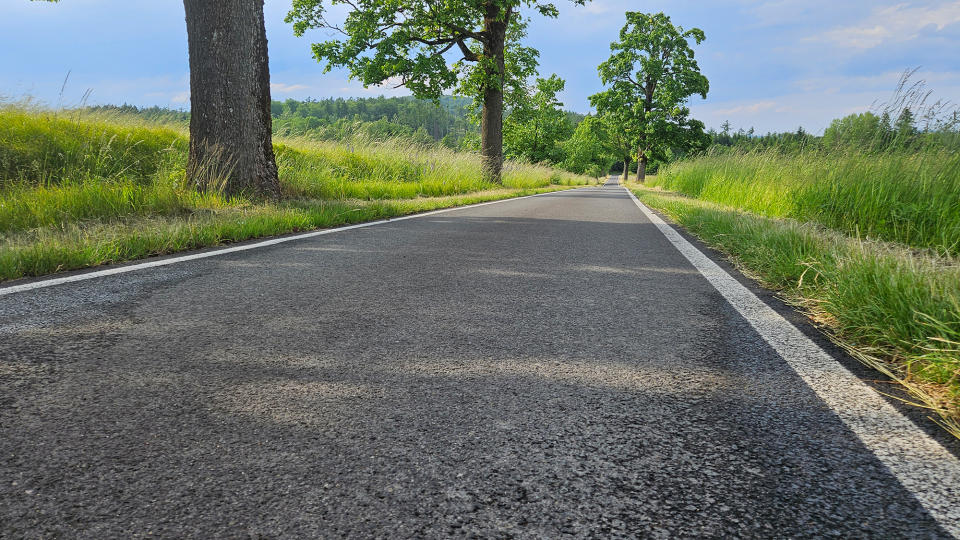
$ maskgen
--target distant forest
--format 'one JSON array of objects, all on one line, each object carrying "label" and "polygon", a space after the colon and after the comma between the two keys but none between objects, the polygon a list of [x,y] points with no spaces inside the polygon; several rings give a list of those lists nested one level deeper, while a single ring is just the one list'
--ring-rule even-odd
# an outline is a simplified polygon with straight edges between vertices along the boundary
[{"label": "distant forest", "polygon": [[956,111],[934,118],[928,111],[921,117],[906,106],[892,116],[889,111],[860,113],[833,120],[822,136],[810,134],[801,127],[794,132],[756,134],[753,129],[732,131],[729,121],[723,124],[720,131],[711,130],[707,132],[712,142],[711,147],[716,150],[731,149],[741,151],[773,149],[786,153],[793,153],[805,150],[834,150],[846,148],[861,151],[912,151],[927,149],[960,150],[960,117]]},{"label": "distant forest", "polygon": [[[379,97],[368,98],[337,98],[273,101],[271,107],[274,135],[305,136],[325,140],[344,140],[358,135],[377,140],[398,137],[415,139],[425,143],[440,142],[451,148],[469,147],[479,136],[478,126],[472,116],[472,99],[443,95],[437,102],[406,97]],[[169,124],[185,124],[189,122],[189,112],[160,107],[141,107],[125,104],[120,106],[108,105],[88,107],[94,111],[136,115],[154,122]],[[586,115],[566,111],[567,122],[574,129]]]},{"label": "distant forest", "polygon": [[282,102],[274,101],[271,108],[274,124],[274,132],[281,135],[308,135],[323,139],[341,140],[353,135],[362,134],[377,139],[396,137],[411,137],[425,141],[442,141],[449,146],[457,146],[465,136],[478,132],[470,117],[471,100],[457,97],[443,96],[436,102],[408,97],[381,98],[333,98],[299,101],[291,99]]},{"label": "distant forest", "polygon": [[[310,137],[314,139],[343,141],[358,138],[375,141],[396,138],[411,139],[423,144],[439,144],[456,149],[475,151],[479,143],[479,131],[472,113],[472,100],[444,95],[437,102],[406,97],[381,97],[368,98],[338,98],[272,101],[273,131],[277,135]],[[822,135],[809,134],[802,127],[792,132],[758,134],[752,129],[734,131],[726,121],[719,130],[709,130],[710,152],[746,152],[768,150],[789,154],[808,151],[830,151],[848,149],[859,151],[909,151],[934,148],[960,152],[960,122],[955,111],[951,116],[940,115],[937,122],[931,122],[929,110],[918,107],[917,114],[906,108],[893,112],[853,114],[833,122]],[[136,116],[155,123],[185,125],[189,122],[189,112],[159,107],[146,107],[105,105],[87,108],[94,111]],[[586,116],[568,111],[562,113],[564,126],[556,133],[555,152],[537,159],[580,173],[586,172],[570,158],[567,141]],[[669,151],[666,162],[682,159],[687,154],[681,151]],[[505,142],[506,155],[514,157],[518,154],[512,147],[510,137]],[[664,163],[653,159],[648,172],[654,172]],[[622,164],[609,159],[614,171],[622,170]]]}]

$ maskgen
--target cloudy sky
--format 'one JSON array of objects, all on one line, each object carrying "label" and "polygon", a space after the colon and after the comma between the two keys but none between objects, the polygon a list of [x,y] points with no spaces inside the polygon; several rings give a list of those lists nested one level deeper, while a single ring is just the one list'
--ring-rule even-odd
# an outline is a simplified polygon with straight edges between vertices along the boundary
[{"label": "cloudy sky", "polygon": [[[727,119],[736,127],[754,127],[758,132],[792,130],[800,126],[818,133],[835,117],[865,110],[889,98],[902,71],[913,67],[938,98],[960,103],[960,0],[899,1],[869,0],[595,0],[588,7],[576,7],[557,0],[562,12],[558,20],[534,18],[528,42],[541,51],[541,74],[556,73],[568,81],[564,99],[566,109],[589,112],[588,96],[602,89],[595,67],[609,55],[609,45],[623,24],[625,11],[665,11],[679,26],[703,28],[708,39],[696,49],[698,60],[712,87],[708,99],[693,98],[694,115],[715,128]],[[63,0],[57,5],[25,0],[0,0],[0,99],[13,100],[29,97],[53,106],[77,104],[89,89],[89,103],[120,103],[188,108],[188,63],[182,2],[175,0]],[[340,96],[403,95],[403,90],[364,88],[339,71],[326,74],[310,56],[309,42],[326,38],[322,31],[297,39],[283,19],[290,0],[266,0],[266,10],[274,99]],[[61,98],[61,88],[68,71],[69,77]]]}]

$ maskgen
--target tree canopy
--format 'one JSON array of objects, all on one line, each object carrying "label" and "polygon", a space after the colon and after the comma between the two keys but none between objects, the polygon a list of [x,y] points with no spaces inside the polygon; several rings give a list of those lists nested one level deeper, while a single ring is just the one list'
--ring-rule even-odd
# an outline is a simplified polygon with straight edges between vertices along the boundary
[{"label": "tree canopy", "polygon": [[669,17],[662,13],[652,14],[626,12],[626,25],[621,29],[618,41],[611,44],[612,55],[598,69],[602,82],[609,88],[589,98],[600,114],[616,114],[624,132],[635,144],[639,161],[638,178],[643,179],[647,162],[650,158],[664,159],[671,148],[705,147],[709,141],[703,132],[704,124],[690,117],[690,111],[685,105],[690,96],[698,94],[705,98],[709,89],[709,82],[700,72],[690,41],[700,44],[705,38],[703,31],[697,28],[687,30],[673,25]]},{"label": "tree canopy", "polygon": [[504,123],[504,139],[507,157],[525,159],[532,162],[558,162],[563,160],[560,143],[569,137],[575,127],[570,123],[557,96],[565,88],[565,81],[553,73],[549,78],[537,78],[535,84],[528,89],[513,107]]},{"label": "tree canopy", "polygon": [[[461,77],[476,77],[481,85],[504,83],[494,78],[497,74],[495,68],[475,70],[468,63],[487,63],[497,60],[487,56],[483,50],[493,38],[488,23],[496,21],[508,28],[513,25],[514,38],[522,37],[525,26],[518,9],[526,6],[545,16],[556,17],[559,12],[554,4],[535,0],[493,0],[466,2],[410,0],[294,0],[286,19],[299,37],[312,28],[332,30],[340,36],[311,46],[317,61],[326,62],[326,71],[336,67],[345,67],[365,85],[376,85],[389,81],[408,88],[418,97],[439,97],[446,90],[456,87]],[[327,20],[327,5],[347,4],[351,9],[342,25]],[[518,65],[527,64],[537,54],[534,49],[521,50],[518,38],[513,47]],[[460,59],[449,63],[447,53],[453,51]],[[570,0],[581,5],[590,0]]]},{"label": "tree canopy", "polygon": [[[616,142],[621,139],[616,136],[615,132],[611,132],[609,125],[603,117],[587,115],[576,127],[570,138],[563,143],[565,154],[565,161],[561,164],[567,170],[580,174],[586,174],[597,177],[604,175],[609,171],[612,164],[623,157],[623,152],[616,147]],[[625,151],[629,154],[630,148],[628,144]]]},{"label": "tree canopy", "polygon": [[[407,87],[419,98],[437,98],[446,90],[458,87],[460,92],[475,98],[481,105],[481,152],[490,178],[499,181],[503,157],[502,153],[504,89],[518,90],[535,68],[537,52],[520,44],[525,31],[525,22],[520,13],[521,8],[528,8],[544,16],[555,17],[559,14],[555,4],[536,0],[475,0],[469,2],[418,0],[294,0],[286,21],[293,23],[294,33],[299,36],[312,28],[326,29],[337,34],[331,39],[313,45],[313,54],[318,61],[325,62],[327,71],[335,67],[344,67],[365,85],[391,84]],[[327,19],[328,5],[347,5],[350,10],[342,24]],[[588,0],[569,0],[575,4],[585,4]]]}]

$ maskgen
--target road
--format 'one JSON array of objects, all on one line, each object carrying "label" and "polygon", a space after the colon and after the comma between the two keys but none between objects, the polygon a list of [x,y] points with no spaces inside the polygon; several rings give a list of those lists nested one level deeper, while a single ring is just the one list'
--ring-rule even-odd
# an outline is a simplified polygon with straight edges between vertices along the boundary
[{"label": "road", "polygon": [[626,191],[611,184],[444,212],[157,267],[0,295],[0,537],[451,537],[540,538],[577,537],[949,537],[941,500],[940,523],[876,450],[842,419],[638,208]]}]

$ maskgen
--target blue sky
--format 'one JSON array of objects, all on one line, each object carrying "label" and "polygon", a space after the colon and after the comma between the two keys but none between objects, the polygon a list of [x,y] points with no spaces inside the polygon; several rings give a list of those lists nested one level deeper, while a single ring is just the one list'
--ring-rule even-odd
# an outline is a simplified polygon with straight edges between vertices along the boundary
[{"label": "blue sky", "polygon": [[[833,118],[864,110],[889,98],[902,70],[916,68],[938,98],[960,102],[960,0],[901,1],[866,0],[597,0],[583,8],[557,0],[562,15],[556,20],[534,17],[528,43],[541,50],[541,74],[556,73],[568,81],[563,97],[567,109],[589,112],[588,96],[602,89],[595,67],[609,55],[609,45],[624,22],[624,11],[665,11],[679,26],[703,28],[708,39],[696,49],[701,68],[712,84],[708,98],[691,100],[694,115],[715,128],[728,118],[735,127],[755,127],[758,132],[792,130],[801,125],[813,132],[821,131]],[[87,90],[92,91],[88,102],[187,107],[188,75],[186,36],[182,2],[175,0],[64,0],[59,4],[13,0],[0,0],[0,96],[7,100],[28,97],[56,106],[65,75],[70,72],[62,100],[65,105],[76,105]],[[274,99],[339,96],[404,95],[403,89],[364,88],[339,71],[326,74],[310,56],[309,42],[326,37],[320,31],[299,39],[282,20],[290,0],[266,0],[266,10]]]}]

